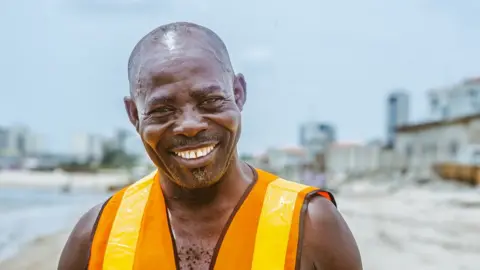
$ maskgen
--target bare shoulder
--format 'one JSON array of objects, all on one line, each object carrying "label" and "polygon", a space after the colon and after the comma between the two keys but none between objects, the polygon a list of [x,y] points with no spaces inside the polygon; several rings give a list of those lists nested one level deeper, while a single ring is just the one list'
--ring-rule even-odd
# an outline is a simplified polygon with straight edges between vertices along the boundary
[{"label": "bare shoulder", "polygon": [[93,230],[98,216],[101,211],[103,204],[104,203],[97,205],[84,214],[77,223],[71,233],[65,245],[61,255],[58,267],[58,270],[85,270],[88,264],[92,235]]},{"label": "bare shoulder", "polygon": [[359,250],[355,240],[347,224],[340,213],[332,203],[323,197],[318,196],[313,198],[308,202],[308,206],[304,222],[304,230],[302,254],[302,269],[317,269],[340,270],[359,270],[363,269]]}]

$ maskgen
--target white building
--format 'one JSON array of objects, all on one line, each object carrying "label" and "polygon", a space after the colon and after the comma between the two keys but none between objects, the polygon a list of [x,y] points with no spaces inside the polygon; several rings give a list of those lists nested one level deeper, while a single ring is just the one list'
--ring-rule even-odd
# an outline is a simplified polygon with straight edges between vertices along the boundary
[{"label": "white building", "polygon": [[395,150],[403,155],[405,158],[406,167],[409,171],[421,176],[430,176],[432,171],[432,166],[437,163],[442,162],[452,162],[466,164],[480,164],[480,114],[473,115],[455,118],[451,118],[441,121],[434,121],[406,126],[398,128]]},{"label": "white building", "polygon": [[307,156],[306,150],[301,147],[283,147],[279,148],[272,148],[261,154],[253,156],[244,156],[242,159],[254,167],[267,171],[289,180],[298,182],[302,182],[304,166],[306,162]]},{"label": "white building", "polygon": [[326,168],[328,173],[339,174],[355,174],[373,171],[377,169],[381,147],[367,145],[363,145],[358,143],[338,143],[330,146],[326,153]]},{"label": "white building", "polygon": [[78,162],[88,162],[86,161],[99,162],[103,155],[103,149],[105,140],[102,136],[98,135],[91,134],[85,133],[78,133],[73,136],[72,143],[72,147],[73,155]]},{"label": "white building", "polygon": [[430,115],[429,120],[434,121],[440,121],[440,120],[457,118],[474,114],[480,113],[480,78],[472,78],[474,79],[469,79],[457,84],[447,87],[430,90],[428,93],[428,97],[430,110]]},{"label": "white building", "polygon": [[384,148],[381,144],[377,143],[362,144],[358,143],[338,143],[330,146],[326,153],[326,170],[329,175],[343,175],[347,176],[366,175],[380,172],[389,173],[401,170],[404,164],[402,157],[393,150]]},{"label": "white building", "polygon": [[267,169],[271,172],[291,181],[302,182],[303,172],[303,166],[306,162],[307,158],[307,153],[305,148],[299,147],[284,147],[282,148],[274,148],[267,150],[266,155],[268,162],[268,167]]},{"label": "white building", "polygon": [[7,156],[31,156],[39,154],[41,152],[42,142],[41,137],[37,134],[33,133],[28,127],[20,125],[15,125],[15,126],[0,128],[0,155]]}]

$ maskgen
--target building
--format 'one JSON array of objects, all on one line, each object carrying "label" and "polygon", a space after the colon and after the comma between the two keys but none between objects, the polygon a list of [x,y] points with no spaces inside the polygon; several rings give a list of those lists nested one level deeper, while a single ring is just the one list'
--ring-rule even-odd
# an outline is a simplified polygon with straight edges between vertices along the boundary
[{"label": "building", "polygon": [[314,171],[320,172],[323,171],[323,166],[322,162],[325,152],[329,145],[330,145],[336,141],[336,129],[332,124],[319,122],[308,122],[301,125],[300,130],[300,145],[305,149],[307,157],[307,162],[313,165],[311,169]]},{"label": "building", "polygon": [[84,133],[78,133],[73,136],[72,143],[72,149],[73,153],[72,154],[77,162],[82,163],[91,162],[96,163],[100,162],[103,156],[103,152],[105,139],[99,135]]},{"label": "building", "polygon": [[410,112],[409,103],[409,95],[405,91],[402,90],[393,92],[388,96],[387,101],[387,116],[386,120],[387,132],[387,147],[393,148],[395,142],[396,130],[397,127],[405,125],[409,122],[409,110]]},{"label": "building", "polygon": [[307,154],[304,148],[294,146],[292,147],[288,147],[270,148],[264,153],[257,155],[242,155],[242,160],[257,168],[267,171],[289,180],[299,182],[303,182],[303,174],[304,166],[306,163]]},{"label": "building", "polygon": [[347,175],[364,173],[373,171],[378,168],[379,154],[381,150],[381,147],[360,144],[358,143],[336,143],[329,147],[326,153],[326,168],[328,173],[333,174],[343,174]]},{"label": "building", "polygon": [[23,168],[26,160],[30,158],[34,158],[41,154],[43,144],[40,136],[31,131],[27,126],[19,125],[13,125],[15,126],[4,127],[0,127],[0,169],[12,168]]},{"label": "building", "polygon": [[20,125],[13,126],[0,128],[0,155],[8,157],[22,157],[33,156],[39,154],[41,150],[42,145],[41,138],[38,134],[33,133],[28,127]]},{"label": "building", "polygon": [[336,143],[331,145],[326,152],[326,170],[327,174],[334,177],[337,176],[354,176],[369,175],[377,173],[390,173],[401,170],[404,165],[403,158],[392,149],[385,149],[382,144],[375,142],[365,144],[357,143]]},{"label": "building", "polygon": [[439,88],[431,90],[427,93],[428,98],[428,102],[429,112],[428,120],[433,121],[440,121],[449,117],[449,100],[448,96],[451,89],[447,88]]},{"label": "building", "polygon": [[306,148],[314,148],[320,150],[324,150],[330,144],[336,141],[336,131],[334,126],[328,123],[314,122],[309,122],[301,125],[300,130],[300,145]]},{"label": "building", "polygon": [[1,127],[0,128],[0,155],[4,155],[8,150],[6,149],[9,149],[9,132],[7,128]]},{"label": "building", "polygon": [[438,121],[457,118],[480,113],[480,78],[474,78],[465,80],[457,84],[447,87],[433,89],[428,92],[428,100],[430,109],[429,118],[430,121]]},{"label": "building", "polygon": [[403,126],[398,128],[395,149],[399,153],[405,157],[405,164],[408,171],[423,177],[427,177],[431,175],[433,165],[437,163],[447,162],[451,162],[469,165],[480,165],[480,113],[454,118],[450,117],[444,120],[434,121]]},{"label": "building", "polygon": [[272,148],[267,150],[266,154],[266,158],[268,161],[268,170],[273,173],[279,176],[289,180],[298,182],[302,182],[303,167],[306,162],[307,154],[306,150],[301,147],[283,147],[281,148]]}]

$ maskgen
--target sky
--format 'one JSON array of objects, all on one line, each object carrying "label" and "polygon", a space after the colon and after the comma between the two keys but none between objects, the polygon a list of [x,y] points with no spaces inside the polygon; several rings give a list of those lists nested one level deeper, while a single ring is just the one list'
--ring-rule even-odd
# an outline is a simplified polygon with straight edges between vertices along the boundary
[{"label": "sky", "polygon": [[240,151],[257,153],[269,147],[294,145],[298,142],[299,126],[303,121],[325,121],[335,124],[340,141],[362,141],[384,137],[386,130],[386,97],[391,90],[406,89],[411,95],[411,121],[419,121],[428,116],[426,91],[432,88],[453,84],[468,77],[480,76],[480,1],[414,0],[391,1],[381,0],[346,1],[306,0],[287,1],[269,0],[258,1],[186,0],[2,0],[0,4],[1,58],[0,73],[0,126],[26,124],[45,137],[46,147],[55,151],[68,152],[73,134],[81,132],[109,134],[116,128],[127,128],[133,131],[124,109],[123,96],[128,95],[127,60],[133,47],[141,37],[157,26],[176,21],[188,21],[204,25],[215,31],[226,42],[236,72],[241,72],[246,76],[248,98],[243,113],[242,135],[239,145]]}]

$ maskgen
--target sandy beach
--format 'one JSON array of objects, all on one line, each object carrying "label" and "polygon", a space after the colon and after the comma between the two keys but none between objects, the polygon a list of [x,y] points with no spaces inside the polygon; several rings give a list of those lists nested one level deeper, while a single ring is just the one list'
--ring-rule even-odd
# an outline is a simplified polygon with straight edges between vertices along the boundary
[{"label": "sandy beach", "polygon": [[362,187],[363,192],[344,192],[339,196],[339,208],[347,221],[359,245],[365,269],[370,270],[402,270],[406,269],[437,270],[480,270],[480,190],[458,188],[447,185],[418,187],[413,186],[398,190],[393,188],[375,189],[371,182]]},{"label": "sandy beach", "polygon": [[60,253],[68,237],[68,233],[66,231],[38,238],[27,245],[22,249],[20,254],[1,263],[0,264],[0,269],[9,270],[50,270],[57,269],[58,260],[59,260]]},{"label": "sandy beach", "polygon": [[[412,184],[401,187],[368,181],[360,181],[338,190],[337,198],[339,207],[358,241],[365,270],[402,270],[406,269],[437,270],[480,270],[480,190],[447,183],[428,184],[421,186]],[[0,264],[1,270],[48,270],[55,269],[59,255],[67,236],[66,232],[69,228],[58,233],[39,238],[23,247],[20,254]]]}]

